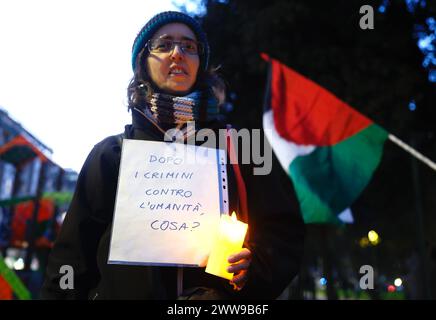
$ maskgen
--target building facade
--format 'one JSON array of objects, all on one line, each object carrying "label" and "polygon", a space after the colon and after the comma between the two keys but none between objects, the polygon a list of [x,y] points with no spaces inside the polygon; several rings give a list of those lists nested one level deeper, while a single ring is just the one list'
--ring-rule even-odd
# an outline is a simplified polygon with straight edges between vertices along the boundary
[{"label": "building facade", "polygon": [[[37,298],[45,269],[47,258],[69,205],[76,183],[78,175],[75,171],[62,168],[51,160],[52,150],[28,131],[18,122],[11,118],[6,111],[0,108],[0,249],[1,257],[8,267],[13,270],[21,279],[33,298]],[[0,281],[0,298],[16,298],[13,288],[8,288],[7,281]]]}]

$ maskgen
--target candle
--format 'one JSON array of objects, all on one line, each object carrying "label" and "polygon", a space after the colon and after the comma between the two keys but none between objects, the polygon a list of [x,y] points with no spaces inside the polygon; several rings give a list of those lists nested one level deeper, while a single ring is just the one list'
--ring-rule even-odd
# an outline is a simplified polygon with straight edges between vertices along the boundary
[{"label": "candle", "polygon": [[227,259],[230,255],[235,254],[241,251],[245,236],[247,231],[248,225],[242,222],[237,220],[235,212],[233,212],[231,217],[227,215],[221,215],[218,234],[208,260],[207,266],[205,272],[230,280],[233,278],[233,273],[229,273],[226,269],[230,264]]}]

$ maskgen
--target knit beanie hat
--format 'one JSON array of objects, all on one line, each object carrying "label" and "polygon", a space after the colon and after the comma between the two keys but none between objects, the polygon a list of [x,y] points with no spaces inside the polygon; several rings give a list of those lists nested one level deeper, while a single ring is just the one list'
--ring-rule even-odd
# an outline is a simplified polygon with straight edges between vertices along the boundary
[{"label": "knit beanie hat", "polygon": [[135,38],[132,49],[132,69],[135,70],[136,60],[139,53],[144,47],[149,39],[150,40],[158,29],[167,24],[172,23],[181,23],[187,25],[193,31],[197,38],[197,41],[201,43],[203,47],[203,50],[199,56],[200,60],[200,70],[207,70],[209,57],[209,47],[206,35],[199,23],[195,19],[184,13],[172,11],[166,11],[156,15],[146,23]]}]

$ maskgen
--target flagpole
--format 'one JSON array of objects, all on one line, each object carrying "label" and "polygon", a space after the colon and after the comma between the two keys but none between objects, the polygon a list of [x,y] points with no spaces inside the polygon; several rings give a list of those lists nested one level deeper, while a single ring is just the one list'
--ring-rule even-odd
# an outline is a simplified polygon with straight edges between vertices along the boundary
[{"label": "flagpole", "polygon": [[405,143],[401,140],[395,136],[391,134],[388,135],[389,140],[390,140],[398,146],[425,164],[435,171],[436,171],[436,163],[435,163],[428,158],[423,155],[415,149],[413,148],[409,145]]}]

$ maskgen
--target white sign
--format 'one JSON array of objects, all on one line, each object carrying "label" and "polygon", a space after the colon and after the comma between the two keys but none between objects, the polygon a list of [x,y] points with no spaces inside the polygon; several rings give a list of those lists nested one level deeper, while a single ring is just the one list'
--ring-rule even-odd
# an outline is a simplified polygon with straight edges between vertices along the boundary
[{"label": "white sign", "polygon": [[228,203],[226,157],[224,150],[174,143],[123,139],[123,142],[109,258],[108,264],[164,265],[204,266],[218,229],[220,213],[228,213]]}]

